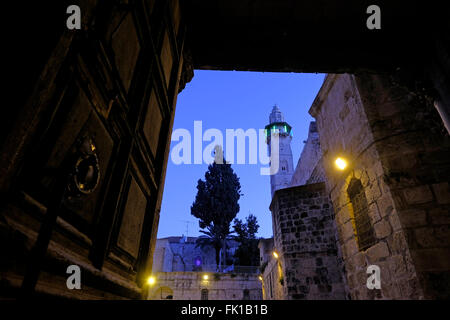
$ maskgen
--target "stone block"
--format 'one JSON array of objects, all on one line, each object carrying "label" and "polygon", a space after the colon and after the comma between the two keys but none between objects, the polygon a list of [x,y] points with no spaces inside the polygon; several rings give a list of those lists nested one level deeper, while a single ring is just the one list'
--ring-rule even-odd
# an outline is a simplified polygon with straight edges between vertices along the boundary
[{"label": "stone block", "polygon": [[393,255],[393,256],[389,258],[389,268],[391,273],[394,278],[399,278],[404,276],[407,274],[407,270],[406,265],[404,259],[402,255]]},{"label": "stone block", "polygon": [[450,224],[450,208],[434,208],[429,211],[429,213],[432,224],[436,225],[445,224]]},{"label": "stone block", "polygon": [[366,196],[369,203],[370,203],[377,201],[380,197],[381,199],[382,193],[380,187],[378,183],[378,180],[376,180],[369,186],[371,187],[366,188]]},{"label": "stone block", "polygon": [[378,210],[377,204],[375,202],[369,205],[369,207],[368,214],[371,221],[372,225],[381,220],[381,217]]},{"label": "stone block", "polygon": [[423,293],[417,278],[413,278],[411,279],[407,279],[399,281],[399,286],[401,294],[402,299],[418,299],[423,298]]},{"label": "stone block", "polygon": [[354,231],[353,224],[351,220],[350,220],[338,229],[341,229],[338,231],[342,234],[340,235],[344,242],[349,239],[350,239],[354,237]]},{"label": "stone block", "polygon": [[408,277],[415,277],[416,275],[416,270],[410,252],[408,251],[403,255],[405,263],[406,269],[407,269]]},{"label": "stone block", "polygon": [[389,221],[391,226],[394,231],[397,231],[402,229],[402,227],[398,214],[396,210],[392,210],[389,216],[388,217]]},{"label": "stone block", "polygon": [[336,221],[338,225],[342,225],[344,224],[351,219],[350,213],[349,209],[350,211],[349,205],[345,205],[347,206],[342,207],[336,215]]},{"label": "stone block", "polygon": [[388,221],[383,220],[381,221],[380,221],[374,225],[375,234],[378,239],[382,239],[390,235],[392,231],[391,227]]},{"label": "stone block", "polygon": [[382,218],[389,215],[392,211],[394,206],[393,203],[392,199],[387,195],[386,194],[384,195],[376,201],[379,211],[378,211],[380,215]]},{"label": "stone block", "polygon": [[364,254],[365,253],[359,252],[352,257],[346,260],[346,268],[347,272],[353,273],[362,269],[366,269],[366,262]]},{"label": "stone block", "polygon": [[371,181],[369,176],[366,170],[363,170],[360,177],[361,182],[363,186],[364,187],[366,187],[375,181],[371,180],[373,181]]},{"label": "stone block", "polygon": [[392,276],[390,270],[391,262],[389,258],[387,259],[389,260],[377,262],[376,265],[378,265],[380,268],[381,284],[383,287],[383,284],[392,283]]},{"label": "stone block", "polygon": [[346,273],[347,279],[347,284],[349,287],[350,288],[355,288],[356,284],[356,276],[348,271],[347,270],[347,275]]},{"label": "stone block", "polygon": [[406,239],[404,234],[403,231],[396,231],[392,236],[388,238],[388,243],[392,253],[394,254],[403,253],[408,247]]},{"label": "stone block", "polygon": [[420,204],[427,203],[433,201],[433,195],[428,185],[423,185],[417,187],[407,188],[403,190],[403,194],[404,198],[408,204]]},{"label": "stone block", "polygon": [[442,182],[444,183],[434,184],[432,186],[433,190],[437,200],[439,204],[450,204],[450,184],[447,182]]},{"label": "stone block", "polygon": [[[338,206],[340,208],[341,208],[349,204],[350,202],[349,198],[346,193],[345,191],[342,191],[339,196],[337,200]],[[333,204],[335,203],[333,200]]]},{"label": "stone block", "polygon": [[[426,271],[446,271],[450,270],[450,248],[433,248],[431,249],[421,249],[411,250],[411,254],[414,265],[417,272]],[[439,259],[435,258],[439,256]]]},{"label": "stone block", "polygon": [[435,236],[439,241],[440,242],[439,245],[441,247],[450,247],[450,226],[448,225],[441,225],[443,226],[436,227],[434,228]]},{"label": "stone block", "polygon": [[414,230],[414,236],[417,243],[419,247],[424,248],[440,247],[441,240],[436,237],[435,234],[434,229],[431,227],[424,227],[422,228],[418,228]]},{"label": "stone block", "polygon": [[401,295],[400,288],[396,282],[393,282],[389,283],[382,283],[381,288],[381,293],[383,297],[383,299],[394,300],[396,300],[401,299]]},{"label": "stone block", "polygon": [[356,244],[356,239],[353,238],[353,239],[348,240],[344,245],[344,251],[343,249],[344,259],[346,259],[351,257],[354,255],[359,252],[358,249],[357,242]]},{"label": "stone block", "polygon": [[403,227],[408,228],[423,226],[427,224],[426,212],[423,210],[414,209],[412,210],[403,210],[399,212],[400,220],[403,226]]},{"label": "stone block", "polygon": [[380,259],[388,257],[390,254],[389,249],[386,243],[384,242],[378,242],[378,243],[369,248],[366,252],[366,256],[368,257],[370,263],[374,263],[380,260]]},{"label": "stone block", "polygon": [[355,273],[355,277],[356,283],[355,284],[358,288],[358,286],[362,286],[366,287],[367,280],[369,276],[369,274],[367,274],[367,270],[363,269],[360,270]]}]

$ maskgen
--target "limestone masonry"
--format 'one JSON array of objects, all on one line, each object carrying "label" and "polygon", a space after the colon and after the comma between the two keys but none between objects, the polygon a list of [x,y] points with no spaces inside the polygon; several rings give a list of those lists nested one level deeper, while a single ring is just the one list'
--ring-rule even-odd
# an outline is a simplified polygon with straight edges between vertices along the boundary
[{"label": "limestone masonry", "polygon": [[[279,253],[278,261],[270,263],[279,265],[280,290],[284,299],[450,299],[450,141],[449,136],[431,100],[424,94],[415,93],[400,85],[391,77],[371,75],[328,74],[309,112],[317,120],[310,125],[309,135],[290,184],[292,187],[278,189],[274,194],[271,206],[274,236],[273,250]],[[367,287],[367,269],[370,264],[380,267],[381,287],[373,289]],[[348,165],[339,171],[333,163],[338,156],[345,159]],[[266,271],[263,278],[266,283],[274,273]],[[264,298],[275,298],[265,292]],[[261,251],[267,246],[260,242]]]}]

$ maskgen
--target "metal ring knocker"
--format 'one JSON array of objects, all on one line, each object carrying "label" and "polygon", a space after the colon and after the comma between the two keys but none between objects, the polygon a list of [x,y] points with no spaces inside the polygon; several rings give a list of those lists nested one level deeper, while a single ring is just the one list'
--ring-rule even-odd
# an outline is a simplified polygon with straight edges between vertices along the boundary
[{"label": "metal ring knocker", "polygon": [[80,148],[80,156],[76,161],[74,170],[73,179],[76,188],[78,192],[85,195],[90,194],[94,192],[99,183],[100,179],[100,173],[99,162],[95,146],[90,138],[85,138]]}]

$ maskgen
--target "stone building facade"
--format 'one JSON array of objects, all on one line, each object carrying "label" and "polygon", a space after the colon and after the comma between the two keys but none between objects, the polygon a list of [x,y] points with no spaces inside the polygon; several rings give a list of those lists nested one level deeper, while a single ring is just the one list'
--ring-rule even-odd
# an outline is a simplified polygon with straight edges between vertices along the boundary
[{"label": "stone building facade", "polygon": [[261,239],[258,244],[260,251],[260,267],[262,282],[263,300],[284,300],[283,281],[283,275],[281,265],[278,259],[273,256],[274,248],[274,238],[270,238],[266,239]]},{"label": "stone building facade", "polygon": [[[222,272],[217,272],[216,255],[213,246],[197,246],[196,237],[182,237],[158,238],[153,259],[153,276],[156,282],[148,288],[148,299],[153,300],[167,299],[186,300],[262,300],[262,284],[260,280],[257,267],[251,267],[231,265],[225,266]],[[227,244],[227,256],[232,257],[238,246],[236,241],[230,240]]]},{"label": "stone building facade", "polygon": [[[180,272],[159,272],[155,274],[155,285],[149,288],[148,297],[149,300],[165,300],[169,299],[178,300],[262,300],[262,293],[261,282],[256,274],[228,273]],[[205,280],[205,275],[209,276]]]},{"label": "stone building facade", "polygon": [[[349,289],[352,299],[429,299],[450,297],[450,222],[449,218],[450,200],[449,178],[450,174],[450,139],[435,109],[425,95],[415,94],[395,83],[392,78],[381,76],[356,76],[345,74],[338,75],[330,74],[326,79],[310,110],[311,115],[316,118],[323,158],[323,166],[326,176],[326,186],[333,204]],[[367,277],[366,270],[369,265],[378,265],[381,269],[381,290],[369,290],[366,286]],[[337,156],[347,159],[349,166],[341,172],[335,168],[334,162]]]},{"label": "stone building facade", "polygon": [[[297,204],[302,202],[301,192],[296,189],[318,188],[321,181],[323,199],[329,199],[329,213],[318,218],[332,217],[327,233],[331,244],[333,233],[336,254],[331,263],[341,275],[343,287],[351,299],[425,299],[446,298],[450,297],[450,219],[450,191],[449,187],[450,165],[450,139],[437,111],[426,93],[414,93],[398,84],[393,77],[339,74],[328,74],[310,110],[317,122],[310,125],[309,135],[291,182],[291,188],[278,190],[274,195],[271,207],[276,251],[280,250],[284,276],[290,272],[298,276],[295,283],[299,284],[307,278],[306,269],[286,260],[284,253],[294,249],[297,242],[302,240],[302,234],[295,228],[305,221],[296,221],[291,212],[301,209]],[[381,275],[381,289],[371,289],[367,288],[367,268],[371,265],[379,266]],[[304,286],[300,289],[304,291],[300,296],[296,287],[297,293],[290,298],[324,299],[318,296],[305,295],[308,291]],[[340,171],[335,165],[335,160],[339,157],[347,161],[347,167]],[[304,240],[317,241],[311,233]],[[297,260],[307,264],[308,257]],[[304,218],[312,213],[305,210]],[[289,283],[284,289],[289,294]]]},{"label": "stone building facade", "polygon": [[324,183],[317,183],[277,190],[273,198],[270,208],[273,217],[274,249],[278,254],[278,258],[282,273],[283,299],[302,299],[313,300],[346,299],[346,291],[339,259],[336,241],[334,218],[332,206],[326,191]]},{"label": "stone building facade", "polygon": [[[325,177],[322,162],[322,155],[316,123],[311,121],[307,138],[295,171],[291,176],[289,184],[275,190],[270,207],[272,214],[273,240],[261,240],[259,244],[260,250],[264,295],[264,299],[345,299],[347,295],[345,278],[340,249],[337,243],[337,236],[333,208],[324,184]],[[273,251],[278,255],[277,259],[272,255]]]},{"label": "stone building facade", "polygon": [[315,182],[325,182],[325,177],[323,173],[322,155],[316,122],[311,122],[309,126],[308,135],[307,140],[306,140],[296,167],[289,186],[297,186]]},{"label": "stone building facade", "polygon": [[[197,245],[198,237],[170,237],[157,239],[154,254],[152,272],[169,272],[192,271],[217,271],[216,256],[216,252],[213,246],[208,245],[202,246]],[[225,266],[225,272],[228,271],[232,272],[238,269],[244,270],[244,267],[234,265],[233,260],[234,254],[240,244],[233,240],[227,240],[227,259],[230,264]],[[246,268],[249,270],[256,270],[256,268]]]}]

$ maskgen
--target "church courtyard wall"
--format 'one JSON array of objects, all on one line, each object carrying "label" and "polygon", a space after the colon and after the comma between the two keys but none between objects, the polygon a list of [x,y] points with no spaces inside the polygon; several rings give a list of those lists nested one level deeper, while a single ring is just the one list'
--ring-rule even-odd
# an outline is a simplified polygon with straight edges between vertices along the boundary
[{"label": "church courtyard wall", "polygon": [[[196,272],[159,272],[155,274],[155,285],[149,289],[148,299],[153,300],[163,300],[167,299],[180,300],[262,300],[262,285],[257,274],[210,273]],[[203,277],[207,275],[207,280]]]},{"label": "church courtyard wall", "polygon": [[[355,76],[345,74],[341,75],[328,75],[310,110],[311,115],[316,118],[323,156],[323,168],[326,175],[326,186],[333,204],[349,289],[352,299],[399,299],[448,298],[450,261],[449,240],[449,148],[448,135],[442,129],[432,108],[425,112],[423,106],[428,102],[420,100],[420,96],[399,88],[382,76]],[[368,265],[379,265],[381,273],[381,288],[372,290],[366,287]],[[335,170],[334,161],[338,156],[348,160],[348,168],[342,171]],[[357,231],[357,219],[361,225],[364,215],[367,219],[364,233]],[[360,192],[355,196],[354,190],[359,188]]]}]

